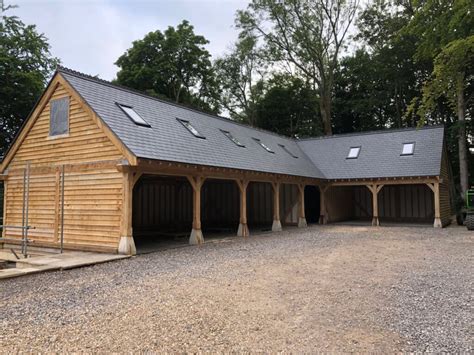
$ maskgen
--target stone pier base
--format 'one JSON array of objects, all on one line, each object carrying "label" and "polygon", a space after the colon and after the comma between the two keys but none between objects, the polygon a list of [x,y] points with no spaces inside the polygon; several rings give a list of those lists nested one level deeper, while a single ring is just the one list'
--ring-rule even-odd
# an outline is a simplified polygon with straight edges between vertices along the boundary
[{"label": "stone pier base", "polygon": [[273,232],[277,232],[282,231],[282,228],[280,220],[274,220],[272,226],[272,230]]},{"label": "stone pier base", "polygon": [[238,228],[237,235],[237,236],[242,237],[248,237],[249,235],[249,231],[248,226],[249,225],[240,223]]},{"label": "stone pier base", "polygon": [[121,237],[120,240],[119,244],[118,251],[119,254],[128,255],[136,255],[136,249],[133,237],[129,236],[124,236],[126,237]]},{"label": "stone pier base", "polygon": [[203,237],[202,230],[192,229],[191,236],[190,234],[189,244],[194,245],[204,244],[204,239]]},{"label": "stone pier base", "polygon": [[307,227],[307,223],[306,218],[304,218],[300,217],[298,220],[298,228],[303,228]]}]

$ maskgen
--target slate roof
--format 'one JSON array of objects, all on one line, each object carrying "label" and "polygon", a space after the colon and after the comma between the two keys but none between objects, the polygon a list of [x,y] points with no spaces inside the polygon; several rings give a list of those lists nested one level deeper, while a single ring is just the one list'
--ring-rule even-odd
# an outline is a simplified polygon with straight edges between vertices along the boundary
[{"label": "slate roof", "polygon": [[[308,177],[325,178],[322,174],[300,148],[295,140],[266,131],[252,128],[218,116],[208,114],[145,95],[69,70],[59,69],[60,73],[118,137],[137,157],[210,166],[223,167]],[[137,126],[116,104],[130,105],[151,127]],[[195,138],[176,118],[189,121],[206,139]],[[245,147],[238,147],[219,130],[230,131]],[[276,153],[269,153],[252,138],[259,139]],[[283,145],[299,158],[292,158],[279,144]]]},{"label": "slate roof", "polygon": [[[58,68],[60,73],[118,137],[137,157],[210,166],[223,167],[315,178],[328,179],[416,176],[437,176],[440,172],[444,132],[444,128],[439,126],[416,129],[378,131],[359,134],[351,134],[303,140],[297,140],[235,122],[231,120],[151,97],[123,87],[64,68]],[[116,103],[131,106],[151,127],[138,126],[118,107]],[[414,156],[400,156],[402,143],[416,142]],[[207,139],[201,139],[192,135],[177,119],[187,120]],[[359,159],[346,159],[351,146],[361,146]],[[237,146],[220,131],[227,130],[243,144],[245,148]],[[275,153],[270,153],[260,146],[253,138],[259,139]],[[298,158],[291,157],[280,145],[283,145]]]},{"label": "slate roof", "polygon": [[[444,126],[429,126],[419,129],[406,129],[377,131],[357,134],[335,135],[330,137],[301,140],[297,143],[326,177],[332,179],[376,178],[397,177],[436,176],[440,174],[442,154],[444,141]],[[403,144],[415,142],[414,155],[401,156]],[[358,159],[347,159],[350,147],[361,147]]]}]

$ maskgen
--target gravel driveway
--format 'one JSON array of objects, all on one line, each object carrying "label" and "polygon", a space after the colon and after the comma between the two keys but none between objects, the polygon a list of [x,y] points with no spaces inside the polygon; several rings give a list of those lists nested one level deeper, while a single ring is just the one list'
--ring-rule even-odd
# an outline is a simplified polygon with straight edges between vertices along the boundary
[{"label": "gravel driveway", "polygon": [[472,352],[474,347],[473,306],[474,272],[474,234],[460,227],[452,227],[445,229],[384,227],[314,226],[303,230],[293,229],[289,231],[209,244],[199,247],[188,247],[144,255],[121,261],[61,272],[51,272],[0,282],[0,348],[2,352],[23,351],[115,351],[120,352],[143,351],[210,351],[214,352],[229,351],[273,352],[356,351],[361,352],[427,351]]}]

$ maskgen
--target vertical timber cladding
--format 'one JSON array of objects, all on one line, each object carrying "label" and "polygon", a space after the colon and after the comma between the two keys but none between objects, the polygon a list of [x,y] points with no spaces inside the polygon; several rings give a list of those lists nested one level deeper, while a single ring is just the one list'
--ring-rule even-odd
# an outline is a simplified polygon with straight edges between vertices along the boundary
[{"label": "vertical timber cladding", "polygon": [[[273,219],[273,191],[271,183],[257,182],[250,182],[247,189],[247,202],[248,224],[254,226],[271,226]],[[291,225],[297,224],[298,220],[298,189],[296,185],[292,184],[280,184],[280,216],[282,224]]]},{"label": "vertical timber cladding", "polygon": [[[432,223],[434,218],[434,196],[432,190],[424,184],[416,184],[408,185],[385,185],[378,194],[378,212],[379,218],[389,221]],[[352,188],[354,193],[355,218],[362,219],[366,219],[372,216],[372,195],[366,186],[356,186]]]},{"label": "vertical timber cladding", "polygon": [[[6,225],[21,226],[23,195],[23,170],[29,161],[31,165],[29,207],[29,224],[35,229],[29,230],[29,238],[38,245],[59,246],[60,224],[60,199],[59,172],[61,165],[65,164],[64,244],[65,248],[87,248],[99,250],[117,250],[120,237],[120,223],[122,204],[122,173],[115,168],[94,168],[92,163],[119,161],[124,159],[123,155],[109,139],[89,114],[74,97],[65,88],[58,84],[49,100],[70,97],[69,118],[69,132],[65,136],[49,137],[50,102],[46,104],[13,157],[8,167],[9,174],[6,195]],[[21,231],[10,229],[5,231],[5,238],[21,239]]]},{"label": "vertical timber cladding", "polygon": [[153,176],[146,175],[141,177],[134,187],[133,195],[132,220],[133,230],[134,236],[138,236],[150,234],[159,231],[165,232],[169,231],[190,232],[192,221],[192,188],[186,178]]}]

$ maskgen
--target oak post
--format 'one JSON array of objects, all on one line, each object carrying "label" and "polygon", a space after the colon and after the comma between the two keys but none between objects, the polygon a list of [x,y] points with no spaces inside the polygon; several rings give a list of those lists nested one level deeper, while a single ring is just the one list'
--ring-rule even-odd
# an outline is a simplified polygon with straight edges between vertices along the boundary
[{"label": "oak post", "polygon": [[369,190],[371,191],[372,195],[372,200],[373,204],[372,205],[373,211],[372,226],[378,226],[380,225],[378,213],[378,194],[383,187],[383,185],[380,185],[374,184],[372,185],[366,185]]},{"label": "oak post", "polygon": [[205,179],[200,176],[192,177],[194,176],[186,176],[191,185],[193,189],[193,218],[192,229],[189,241],[190,244],[195,245],[199,245],[204,243],[204,240],[201,228],[201,188]]},{"label": "oak post", "polygon": [[439,186],[440,188],[439,182],[435,182],[432,186],[433,186],[434,197],[435,211],[435,217],[433,227],[438,228],[442,228],[442,224],[440,212],[440,191]]},{"label": "oak post", "polygon": [[121,236],[118,248],[118,252],[121,254],[130,255],[136,255],[136,249],[133,237],[132,224],[132,211],[133,189],[133,173],[129,171],[125,171],[123,174],[123,203],[122,207],[121,230]]},{"label": "oak post", "polygon": [[307,222],[305,216],[305,206],[304,195],[305,185],[303,184],[298,184],[299,200],[298,223],[298,227],[301,228],[307,227]]},{"label": "oak post", "polygon": [[245,180],[236,180],[240,193],[240,221],[238,229],[237,236],[242,237],[249,237],[249,232],[247,220],[247,189],[249,181]]},{"label": "oak post", "polygon": [[272,182],[273,194],[273,218],[272,231],[275,232],[282,231],[282,228],[280,218],[280,182]]}]

